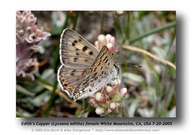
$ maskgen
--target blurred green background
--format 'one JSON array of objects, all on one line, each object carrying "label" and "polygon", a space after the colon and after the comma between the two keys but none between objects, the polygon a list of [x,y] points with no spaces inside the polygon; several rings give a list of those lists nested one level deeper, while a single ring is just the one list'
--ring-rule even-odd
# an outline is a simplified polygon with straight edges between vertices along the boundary
[{"label": "blurred green background", "polygon": [[[64,28],[71,28],[75,30],[91,43],[94,44],[99,34],[110,34],[115,37],[120,52],[115,61],[121,65],[122,77],[122,85],[128,89],[128,94],[124,99],[122,103],[123,107],[122,114],[123,117],[176,117],[176,68],[166,63],[168,62],[176,65],[176,11],[101,11],[51,11],[32,11],[31,13],[37,18],[36,23],[33,25],[38,27],[51,34],[49,37],[38,42],[32,45],[41,46],[41,51],[39,49],[31,54],[29,58],[36,59],[38,64],[35,66],[28,66],[28,70],[23,71],[34,77],[34,79],[24,77],[20,75],[16,75],[16,117],[81,117],[83,108],[81,100],[75,102],[68,97],[60,88],[57,81],[57,70],[60,66],[59,55],[59,46],[60,36]],[[101,117],[96,114],[94,108],[89,105],[86,117]],[[145,52],[126,49],[125,46],[130,46],[138,48],[145,51]],[[126,66],[130,63],[142,66],[140,68]],[[147,52],[154,55],[159,58],[155,59],[145,53]],[[16,70],[20,68],[16,60]],[[21,48],[17,53],[23,53]],[[158,61],[160,59],[165,60],[166,62]],[[112,117],[111,115],[104,117]]]}]

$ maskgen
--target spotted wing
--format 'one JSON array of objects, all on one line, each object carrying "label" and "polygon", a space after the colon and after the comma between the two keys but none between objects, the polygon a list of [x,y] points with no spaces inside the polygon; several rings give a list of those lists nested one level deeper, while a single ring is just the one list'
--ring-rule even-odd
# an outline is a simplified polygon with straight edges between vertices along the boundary
[{"label": "spotted wing", "polygon": [[94,60],[97,55],[98,55],[99,51],[91,44],[76,32],[70,29],[65,29],[62,34],[61,36],[60,45],[60,60],[62,64],[58,71],[58,80],[64,91],[68,93],[69,96],[72,96],[73,91],[75,90],[78,85],[82,82]]},{"label": "spotted wing", "polygon": [[103,46],[100,52],[93,63],[91,67],[90,67],[86,77],[84,79],[76,88],[74,91],[73,96],[75,100],[78,100],[82,98],[85,98],[91,95],[100,89],[106,84],[113,78],[115,73],[114,72],[114,62],[112,56],[113,55],[109,52],[107,47],[105,46]]},{"label": "spotted wing", "polygon": [[65,29],[62,34],[61,36],[60,45],[60,61],[64,64],[68,66],[79,66],[81,67],[90,68],[90,67],[95,59],[99,52],[96,48],[80,35],[76,32],[70,29]]}]

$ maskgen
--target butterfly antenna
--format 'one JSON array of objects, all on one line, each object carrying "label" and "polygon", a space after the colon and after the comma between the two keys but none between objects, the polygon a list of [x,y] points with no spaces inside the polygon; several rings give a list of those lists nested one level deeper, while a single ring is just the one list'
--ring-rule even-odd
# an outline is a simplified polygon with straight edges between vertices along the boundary
[{"label": "butterfly antenna", "polygon": [[141,68],[142,66],[131,63],[129,63],[128,66],[129,67]]}]

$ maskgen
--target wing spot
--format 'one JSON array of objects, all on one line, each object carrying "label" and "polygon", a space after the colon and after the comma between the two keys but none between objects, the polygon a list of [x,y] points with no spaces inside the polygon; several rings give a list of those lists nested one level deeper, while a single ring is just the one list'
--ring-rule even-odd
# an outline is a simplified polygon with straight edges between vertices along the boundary
[{"label": "wing spot", "polygon": [[77,59],[75,56],[74,61],[75,62],[77,62],[78,57]]},{"label": "wing spot", "polygon": [[90,50],[89,55],[93,55],[93,52],[91,51]]},{"label": "wing spot", "polygon": [[82,49],[83,52],[84,50],[84,52],[89,48],[86,46],[85,45]]},{"label": "wing spot", "polygon": [[107,56],[106,56],[103,61],[105,61],[107,58]]},{"label": "wing spot", "polygon": [[98,67],[101,63],[101,60],[98,64]]},{"label": "wing spot", "polygon": [[94,73],[97,69],[97,66],[94,70]]},{"label": "wing spot", "polygon": [[79,55],[78,51],[77,53],[76,51],[76,55]]},{"label": "wing spot", "polygon": [[70,75],[73,76],[74,76],[74,72],[71,72]]},{"label": "wing spot", "polygon": [[97,74],[97,72],[93,74],[93,76],[94,78]]},{"label": "wing spot", "polygon": [[76,46],[75,45],[77,42],[77,40],[74,40],[72,44],[72,46]]},{"label": "wing spot", "polygon": [[74,72],[72,73],[76,72],[76,69],[75,69],[71,71]]},{"label": "wing spot", "polygon": [[108,59],[106,59],[105,62],[106,64],[108,61]]},{"label": "wing spot", "polygon": [[84,74],[86,70],[85,70],[82,72],[82,76]]},{"label": "wing spot", "polygon": [[[89,84],[87,84],[86,83],[85,88],[88,87]],[[84,91],[85,91],[85,90],[84,89]]]},{"label": "wing spot", "polygon": [[105,53],[104,53],[100,56],[100,60],[104,55]]}]

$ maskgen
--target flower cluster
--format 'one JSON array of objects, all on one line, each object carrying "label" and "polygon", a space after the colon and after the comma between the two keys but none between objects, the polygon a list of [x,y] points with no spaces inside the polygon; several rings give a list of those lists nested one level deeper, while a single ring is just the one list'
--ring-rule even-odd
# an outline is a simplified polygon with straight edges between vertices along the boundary
[{"label": "flower cluster", "polygon": [[[127,89],[125,88],[121,88],[120,83],[121,83],[119,78],[117,77],[108,84],[103,87],[93,95],[91,96],[90,97],[89,101],[92,106],[96,108],[95,113],[101,116],[103,116],[109,114],[113,112],[117,113],[121,110],[122,106],[121,103],[123,99],[123,97],[125,97],[127,93]],[[115,38],[109,34],[105,35],[107,36],[101,35],[98,36],[98,40],[95,43],[96,47],[100,50],[105,44],[107,46],[109,51],[112,53],[117,52],[117,50],[115,47]]]},{"label": "flower cluster", "polygon": [[43,48],[38,43],[43,40],[45,40],[48,36],[52,35],[49,33],[44,31],[42,27],[40,28],[38,28],[37,22],[37,18],[29,11],[22,11],[24,12],[17,11],[16,14],[16,76],[18,77],[29,78],[33,80],[34,80],[34,77],[33,73],[35,73],[38,69],[38,63],[37,59],[30,57],[36,52],[42,52]]},{"label": "flower cluster", "polygon": [[89,101],[92,106],[96,108],[95,113],[101,116],[102,116],[106,115],[110,113],[114,112],[118,113],[121,109],[122,106],[121,103],[123,99],[123,97],[125,97],[127,93],[127,89],[125,88],[120,88],[120,79],[115,79],[109,84],[105,86],[98,91],[93,95],[91,96]]},{"label": "flower cluster", "polygon": [[115,38],[109,34],[108,34],[105,36],[102,34],[101,33],[98,37],[98,39],[95,43],[96,46],[100,51],[101,49],[105,44],[107,46],[109,51],[112,53],[117,52],[117,49],[115,47]]}]

